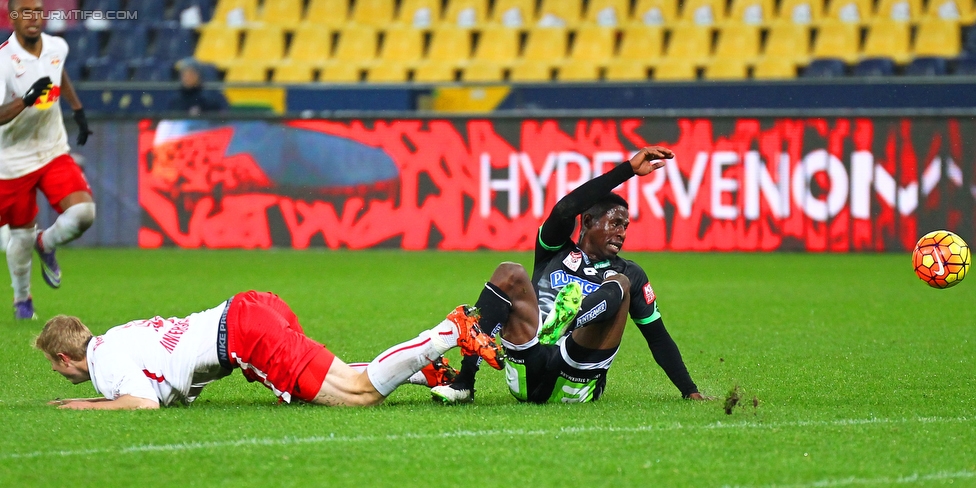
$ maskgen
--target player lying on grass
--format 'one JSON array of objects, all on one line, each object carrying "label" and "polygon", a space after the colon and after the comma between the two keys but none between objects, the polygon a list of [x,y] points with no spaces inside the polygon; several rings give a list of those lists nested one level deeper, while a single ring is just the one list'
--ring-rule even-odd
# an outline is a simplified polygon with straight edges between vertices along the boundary
[{"label": "player lying on grass", "polygon": [[[560,200],[539,229],[535,250],[533,275],[531,281],[524,267],[516,263],[503,263],[497,267],[476,303],[481,313],[481,326],[492,335],[500,331],[506,354],[506,380],[513,395],[519,400],[542,403],[550,401],[584,402],[598,399],[603,392],[607,372],[617,352],[629,313],[646,340],[655,359],[685,398],[704,399],[689,375],[677,346],[665,328],[646,274],[637,263],[618,257],[630,222],[627,201],[610,191],[635,175],[644,176],[664,166],[664,159],[674,158],[671,150],[660,147],[644,147],[629,161],[582,185]],[[480,360],[475,356],[464,354],[461,370],[453,383],[432,388],[432,398],[448,403],[473,402],[475,376]],[[573,242],[572,235],[578,215],[580,219],[579,243]]]},{"label": "player lying on grass", "polygon": [[451,312],[445,320],[411,340],[392,347],[361,368],[348,366],[322,345],[306,336],[296,316],[285,302],[273,293],[250,291],[238,294],[215,308],[180,318],[138,320],[112,328],[103,335],[96,336],[76,317],[61,315],[49,319],[33,346],[43,352],[54,370],[75,384],[91,380],[95,390],[105,398],[58,400],[51,403],[70,409],[123,409],[152,408],[195,400],[205,385],[230,374],[238,367],[249,381],[260,381],[284,402],[298,400],[323,405],[367,406],[379,404],[401,384],[410,381],[421,382],[430,386],[447,383],[445,376],[454,372],[440,361],[447,350],[460,346],[465,354],[478,356],[499,370],[500,350],[491,338],[479,329],[476,310],[462,305]]}]

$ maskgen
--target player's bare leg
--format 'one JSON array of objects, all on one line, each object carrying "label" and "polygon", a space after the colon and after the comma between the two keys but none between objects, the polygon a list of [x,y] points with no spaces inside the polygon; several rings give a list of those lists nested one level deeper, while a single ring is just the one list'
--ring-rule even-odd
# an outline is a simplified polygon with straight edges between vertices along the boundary
[{"label": "player's bare leg", "polygon": [[38,232],[34,246],[40,258],[42,267],[43,277],[46,283],[53,288],[59,288],[61,281],[61,271],[56,259],[55,252],[57,247],[78,238],[93,224],[95,217],[95,204],[90,193],[83,191],[76,191],[61,200],[58,205],[62,212],[50,227]]}]

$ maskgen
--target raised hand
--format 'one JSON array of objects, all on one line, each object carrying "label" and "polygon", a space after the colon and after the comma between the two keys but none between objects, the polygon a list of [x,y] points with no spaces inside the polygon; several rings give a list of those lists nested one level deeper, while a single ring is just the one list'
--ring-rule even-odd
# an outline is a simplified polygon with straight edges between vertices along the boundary
[{"label": "raised hand", "polygon": [[665,159],[671,159],[675,156],[670,149],[659,146],[648,146],[641,149],[629,160],[635,174],[639,176],[643,176],[649,174],[665,165]]}]

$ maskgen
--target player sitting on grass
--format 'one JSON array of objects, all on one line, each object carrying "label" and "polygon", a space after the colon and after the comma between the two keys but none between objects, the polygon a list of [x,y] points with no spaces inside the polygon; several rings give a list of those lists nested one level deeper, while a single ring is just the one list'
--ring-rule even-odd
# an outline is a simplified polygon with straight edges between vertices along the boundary
[{"label": "player sitting on grass", "polygon": [[[518,400],[542,403],[550,401],[584,402],[598,399],[603,392],[607,372],[617,352],[629,313],[646,340],[655,359],[685,398],[703,399],[685,367],[679,350],[665,328],[656,304],[656,298],[643,269],[638,265],[617,255],[622,248],[630,220],[626,201],[610,191],[634,175],[645,176],[662,167],[674,155],[668,148],[644,147],[629,161],[619,165],[609,172],[582,185],[560,200],[539,229],[535,250],[534,269],[531,280],[523,267],[516,263],[501,263],[483,290],[476,305],[481,312],[481,326],[492,335],[500,330],[506,354],[506,380],[512,393]],[[452,384],[433,387],[432,398],[448,403],[473,402],[475,374],[480,360],[476,356],[465,355],[460,373]],[[579,244],[571,239],[578,215],[580,219]]]},{"label": "player sitting on grass", "polygon": [[67,409],[114,409],[157,408],[161,405],[193,402],[206,384],[231,374],[233,369],[240,368],[248,381],[260,381],[284,402],[298,400],[323,405],[366,406],[379,404],[401,384],[408,381],[434,385],[447,383],[451,370],[441,362],[443,353],[458,346],[466,354],[475,355],[501,370],[499,349],[492,339],[479,329],[477,311],[463,304],[451,312],[444,321],[411,340],[388,349],[362,368],[350,367],[319,343],[306,336],[296,316],[285,302],[273,293],[249,291],[238,294],[215,308],[180,318],[138,320],[112,328],[103,335],[94,336],[78,318],[62,315],[49,319],[33,346],[43,352],[54,370],[75,384],[91,380],[95,390],[105,398],[58,400],[51,402]]}]

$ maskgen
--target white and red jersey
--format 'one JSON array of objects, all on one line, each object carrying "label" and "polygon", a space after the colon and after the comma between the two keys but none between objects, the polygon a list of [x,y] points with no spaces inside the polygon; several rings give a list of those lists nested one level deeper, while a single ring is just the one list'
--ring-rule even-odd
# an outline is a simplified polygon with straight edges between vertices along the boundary
[{"label": "white and red jersey", "polygon": [[197,397],[203,386],[231,373],[220,366],[216,349],[219,320],[226,306],[226,302],[217,307],[182,318],[167,318],[156,317],[146,320],[137,320],[110,329],[103,335],[93,337],[87,348],[87,361],[91,380],[96,391],[111,400],[127,395],[158,401],[162,406],[176,402],[190,403]]},{"label": "white and red jersey", "polygon": [[1,103],[6,104],[18,97],[22,97],[36,81],[48,75],[54,85],[47,95],[40,97],[32,107],[28,107],[10,122],[0,126],[0,180],[15,179],[39,169],[57,157],[70,151],[59,102],[63,69],[69,50],[65,39],[41,33],[42,50],[39,57],[30,54],[21,46],[14,33],[0,45],[0,88],[3,98]]}]

